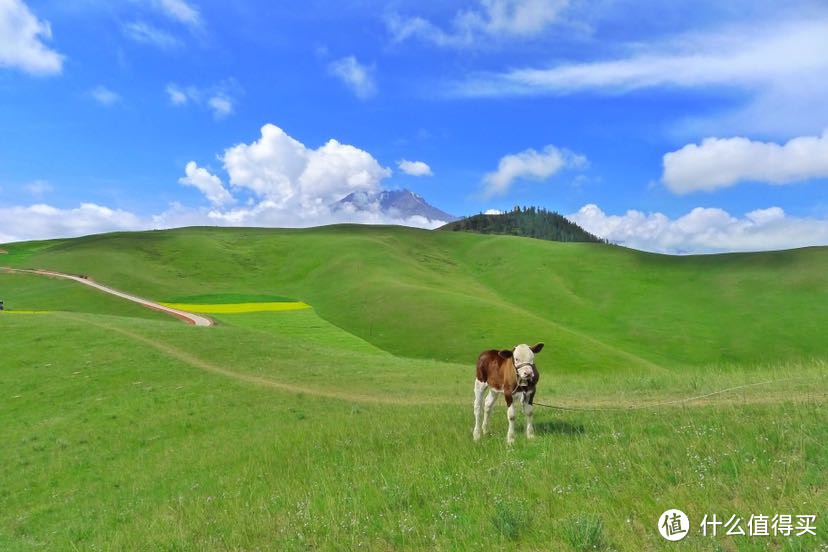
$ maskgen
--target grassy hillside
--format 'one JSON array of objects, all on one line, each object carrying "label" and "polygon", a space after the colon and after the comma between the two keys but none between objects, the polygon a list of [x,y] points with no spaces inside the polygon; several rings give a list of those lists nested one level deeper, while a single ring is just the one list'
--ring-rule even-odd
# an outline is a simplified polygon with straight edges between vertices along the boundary
[{"label": "grassy hillside", "polygon": [[63,311],[106,314],[112,314],[165,321],[172,321],[168,316],[140,306],[99,292],[67,280],[54,279],[36,275],[17,273],[7,273],[0,270],[0,300],[3,300],[6,314],[14,315],[15,311],[24,311],[24,315],[35,311]]},{"label": "grassy hillside", "polygon": [[[286,297],[309,302],[313,310],[218,315],[216,328],[192,327],[66,281],[0,272],[0,296],[16,308],[53,311],[35,316],[0,313],[0,550],[481,550],[644,551],[665,549],[655,523],[665,509],[679,507],[689,515],[694,529],[680,545],[683,550],[818,550],[824,546],[828,479],[828,372],[819,325],[825,323],[825,249],[687,259],[644,255],[617,248],[390,228],[336,227],[310,230],[192,229],[8,245],[0,263],[80,272],[123,289],[162,300],[199,297],[219,302]],[[542,375],[538,401],[601,410],[571,411],[535,410],[536,440],[506,448],[503,401],[495,409],[491,437],[472,443],[471,386],[473,358],[482,347],[544,338],[551,346],[537,358]],[[818,536],[702,537],[696,527],[704,514],[719,515],[817,514]],[[627,408],[697,396],[742,385],[729,393],[652,409]]]},{"label": "grassy hillside", "polygon": [[109,234],[76,239],[6,245],[2,264],[46,268],[89,275],[102,282],[162,301],[204,294],[264,294],[286,296],[311,304],[322,318],[387,351],[403,356],[471,363],[480,349],[546,340],[545,361],[561,372],[596,371],[652,371],[696,366],[800,360],[826,356],[828,345],[823,329],[828,323],[828,247],[779,252],[689,257],[668,257],[597,244],[565,244],[519,238],[384,227],[337,226],[304,230],[191,228],[167,231]]}]

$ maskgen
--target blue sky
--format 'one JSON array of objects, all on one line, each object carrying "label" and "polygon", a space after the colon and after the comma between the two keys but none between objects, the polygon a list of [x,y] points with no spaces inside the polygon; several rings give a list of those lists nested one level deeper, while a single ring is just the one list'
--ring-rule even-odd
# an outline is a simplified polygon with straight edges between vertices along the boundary
[{"label": "blue sky", "polygon": [[[597,235],[637,248],[671,253],[771,249],[828,243],[828,11],[823,2],[650,2],[550,0],[497,0],[425,2],[200,2],[196,0],[50,1],[0,0],[0,242],[191,224],[305,226],[341,221],[327,206],[351,191],[408,187],[448,213],[464,215],[521,204],[544,206],[569,216]],[[434,226],[439,221],[400,218],[372,211],[347,220]]]}]

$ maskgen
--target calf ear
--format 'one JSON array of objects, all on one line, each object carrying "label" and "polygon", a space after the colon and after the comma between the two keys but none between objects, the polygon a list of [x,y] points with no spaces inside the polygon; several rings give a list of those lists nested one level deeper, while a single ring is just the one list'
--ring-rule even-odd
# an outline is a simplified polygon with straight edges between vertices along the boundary
[{"label": "calf ear", "polygon": [[532,353],[537,353],[541,351],[544,347],[544,343],[542,342],[536,344],[530,349],[534,352]]},{"label": "calf ear", "polygon": [[512,358],[513,354],[512,350],[502,350],[498,352],[499,356],[505,359]]}]

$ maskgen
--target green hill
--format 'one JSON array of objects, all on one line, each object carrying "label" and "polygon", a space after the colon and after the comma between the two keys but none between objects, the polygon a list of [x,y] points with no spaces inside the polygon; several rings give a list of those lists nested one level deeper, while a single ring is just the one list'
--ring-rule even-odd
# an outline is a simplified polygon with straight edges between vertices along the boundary
[{"label": "green hill", "polygon": [[511,211],[506,213],[494,215],[490,214],[479,214],[449,223],[439,228],[439,230],[475,232],[485,234],[511,235],[563,242],[581,242],[604,243],[601,239],[589,233],[576,224],[557,213],[548,211],[542,208],[528,207],[516,207]]},{"label": "green hill", "polygon": [[[459,232],[435,232],[406,228],[344,225],[300,230],[240,228],[188,228],[165,231],[105,234],[81,238],[5,245],[4,264],[86,274],[103,283],[162,301],[183,296],[210,294],[273,294],[308,302],[323,319],[387,351],[403,356],[471,363],[480,349],[543,340],[550,344],[544,354],[560,371],[654,370],[734,363],[752,364],[826,356],[828,345],[823,331],[828,321],[828,280],[828,247],[778,252],[682,257],[649,254],[601,244],[562,243]],[[8,306],[16,300],[1,288]]]}]

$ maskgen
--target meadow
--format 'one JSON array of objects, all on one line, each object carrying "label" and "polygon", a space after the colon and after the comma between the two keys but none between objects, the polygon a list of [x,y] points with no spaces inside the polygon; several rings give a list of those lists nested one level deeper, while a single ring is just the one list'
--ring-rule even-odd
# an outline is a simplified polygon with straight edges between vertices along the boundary
[{"label": "meadow", "polygon": [[[43,268],[85,274],[119,289],[164,302],[216,304],[303,301],[312,308],[290,311],[213,314],[218,326],[199,329],[73,283],[36,276],[0,273],[0,295],[10,312],[0,313],[0,464],[0,550],[201,550],[400,549],[665,550],[828,550],[828,430],[827,249],[679,258],[651,255],[598,244],[563,244],[511,237],[345,226],[306,230],[186,229],[4,245],[0,265]],[[587,410],[535,409],[537,440],[505,445],[506,420],[502,401],[495,409],[492,434],[476,444],[471,441],[473,363],[480,349],[544,340],[548,346],[537,358],[541,379],[537,401]],[[816,514],[816,536],[702,536],[698,525],[704,514],[747,519],[756,514]],[[679,507],[691,517],[691,533],[678,544],[664,541],[655,527],[660,513]],[[744,384],[733,392],[647,409],[639,406],[701,395]],[[49,311],[36,316],[14,311]]]}]

